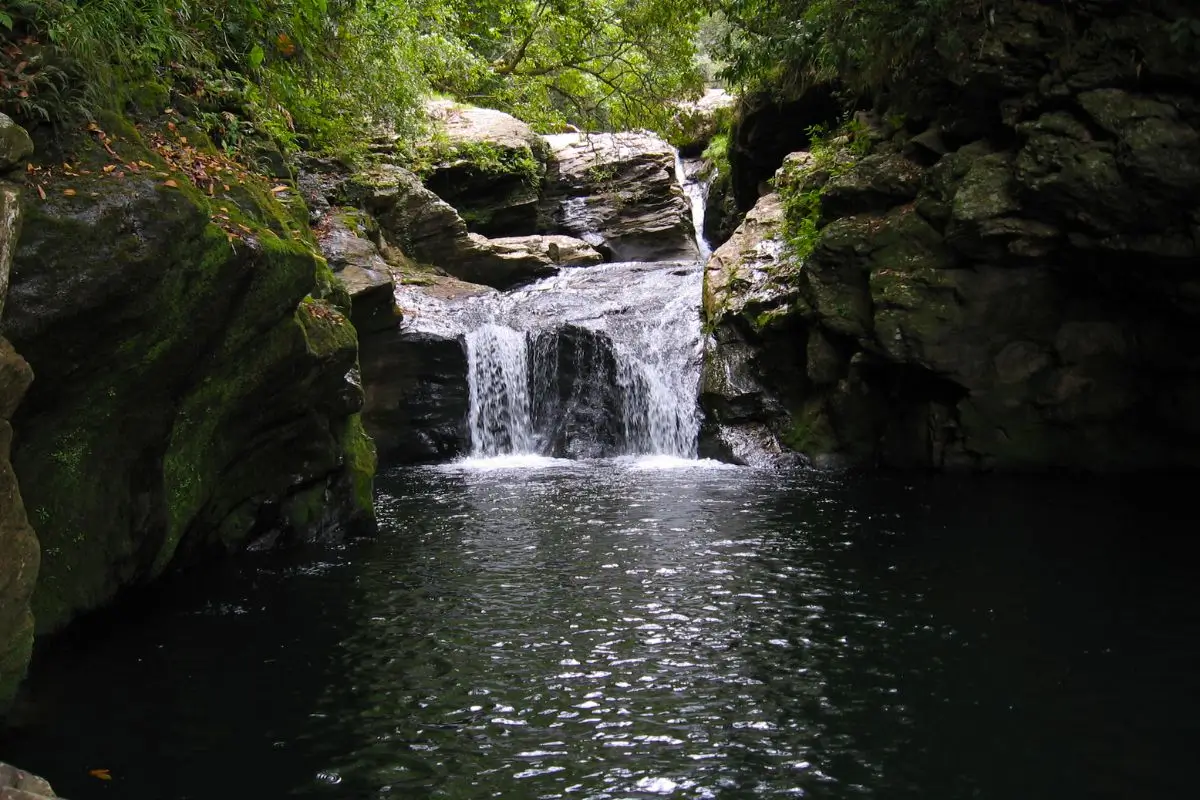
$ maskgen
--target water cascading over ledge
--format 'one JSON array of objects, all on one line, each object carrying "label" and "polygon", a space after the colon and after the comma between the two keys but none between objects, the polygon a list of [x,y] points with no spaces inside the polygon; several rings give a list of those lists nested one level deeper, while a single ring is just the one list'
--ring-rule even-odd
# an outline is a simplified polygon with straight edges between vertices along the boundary
[{"label": "water cascading over ledge", "polygon": [[699,421],[696,399],[699,379],[700,327],[697,313],[700,273],[698,264],[633,262],[572,271],[516,293],[477,299],[462,315],[479,320],[463,336],[467,356],[470,403],[468,422],[473,456],[528,455],[587,458],[642,454],[694,458]]},{"label": "water cascading over ledge", "polygon": [[[520,454],[585,459],[632,455],[660,455],[686,459],[696,457],[699,424],[698,391],[702,350],[701,324],[702,262],[688,215],[702,213],[702,186],[694,198],[678,183],[681,176],[694,179],[698,170],[686,170],[666,143],[640,136],[604,136],[587,146],[565,141],[554,151],[541,202],[545,233],[569,233],[621,261],[591,266],[559,265],[558,274],[521,287],[499,291],[453,278],[423,276],[397,286],[396,299],[406,318],[400,332],[368,339],[361,355],[368,401],[365,420],[385,463],[429,463],[465,456],[488,457]],[[602,172],[589,168],[597,163],[616,165]]]}]

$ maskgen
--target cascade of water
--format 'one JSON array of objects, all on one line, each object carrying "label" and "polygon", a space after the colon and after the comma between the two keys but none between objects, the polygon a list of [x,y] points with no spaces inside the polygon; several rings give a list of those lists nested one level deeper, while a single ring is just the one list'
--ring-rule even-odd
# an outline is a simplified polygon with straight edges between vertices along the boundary
[{"label": "cascade of water", "polygon": [[466,334],[465,339],[468,358],[468,384],[470,396],[469,426],[474,454],[483,456],[536,453],[537,443],[531,411],[527,337],[525,333],[494,324],[486,324]]},{"label": "cascade of water", "polygon": [[[456,308],[452,318],[464,335],[468,360],[469,426],[473,456],[550,455],[580,458],[629,454],[695,458],[700,419],[697,403],[702,346],[699,312],[703,266],[702,262],[618,263],[569,270],[516,291],[479,296]],[[693,179],[699,172],[695,164],[677,161],[677,171],[691,201],[702,260],[710,253],[702,235],[706,185]],[[598,238],[586,198],[570,198],[562,204],[562,218],[578,236]]]},{"label": "cascade of water", "polygon": [[696,242],[702,263],[707,261],[713,252],[704,235],[704,225],[708,194],[712,180],[704,174],[704,162],[699,159],[683,160],[677,152],[675,162],[676,177],[689,201]]}]

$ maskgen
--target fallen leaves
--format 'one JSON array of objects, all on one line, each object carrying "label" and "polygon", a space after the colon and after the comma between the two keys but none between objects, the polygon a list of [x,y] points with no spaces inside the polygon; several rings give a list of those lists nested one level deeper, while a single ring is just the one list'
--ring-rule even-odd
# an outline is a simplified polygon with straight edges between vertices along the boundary
[{"label": "fallen leaves", "polygon": [[111,781],[113,778],[109,769],[105,768],[101,769],[92,769],[88,771],[89,775],[103,781]]}]

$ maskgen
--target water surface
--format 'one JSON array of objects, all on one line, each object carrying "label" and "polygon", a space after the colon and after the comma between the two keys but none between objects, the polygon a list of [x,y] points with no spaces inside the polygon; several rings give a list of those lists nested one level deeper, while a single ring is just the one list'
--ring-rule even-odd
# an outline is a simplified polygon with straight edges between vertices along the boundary
[{"label": "water surface", "polygon": [[[20,712],[23,727],[0,736],[3,757],[48,776],[64,797],[157,800],[228,798],[753,798],[1064,798],[1189,796],[1200,729],[1200,608],[1185,544],[1195,522],[1165,502],[1186,492],[1185,482],[986,478],[842,477],[757,471],[660,459],[581,463],[526,457],[394,472],[380,479],[381,533],[376,539],[282,554],[255,554],[187,576],[43,654]],[[96,767],[112,770],[109,784],[86,775]]]}]

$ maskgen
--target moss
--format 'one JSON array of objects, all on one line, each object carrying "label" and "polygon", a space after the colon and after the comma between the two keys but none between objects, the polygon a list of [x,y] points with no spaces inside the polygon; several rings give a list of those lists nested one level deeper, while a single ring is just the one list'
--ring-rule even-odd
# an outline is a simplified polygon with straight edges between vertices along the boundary
[{"label": "moss", "polygon": [[527,188],[536,188],[545,174],[545,167],[531,147],[512,148],[487,141],[472,141],[450,142],[443,138],[437,138],[419,146],[406,166],[424,180],[438,171],[455,167],[466,166],[482,175],[491,176],[511,175],[517,177]]},{"label": "moss", "polygon": [[170,100],[170,88],[157,80],[147,80],[142,82],[125,87],[126,101],[135,113],[142,115],[156,115],[162,112],[168,107]]},{"label": "moss", "polygon": [[364,429],[359,415],[354,415],[347,419],[341,435],[341,444],[346,456],[346,468],[352,487],[351,495],[354,500],[356,511],[374,520],[374,477],[377,466],[377,455],[374,443]]},{"label": "moss", "polygon": [[806,403],[799,409],[793,412],[790,417],[790,424],[780,437],[782,442],[791,450],[813,457],[835,453],[839,448],[839,440],[827,415],[823,402],[815,399]]},{"label": "moss", "polygon": [[[27,224],[14,272],[29,287],[59,287],[34,303],[39,312],[12,316],[10,334],[39,376],[17,416],[22,438],[14,457],[44,545],[43,571],[33,600],[40,632],[57,629],[79,612],[105,604],[122,586],[153,578],[188,553],[215,544],[236,548],[260,526],[263,509],[290,496],[297,484],[327,485],[370,507],[356,471],[353,487],[342,487],[342,473],[363,463],[360,443],[342,431],[362,400],[344,380],[356,364],[356,333],[343,316],[350,300],[305,235],[292,237],[297,222],[261,180],[230,177],[230,191],[211,199],[146,145],[128,121],[114,116],[99,121],[123,163],[142,161],[153,166],[118,180],[93,167],[112,162],[110,154],[93,140],[83,140],[77,162],[89,175],[46,177],[47,201],[26,198]],[[321,308],[328,318],[314,319],[310,308]],[[163,173],[177,185],[164,185]]]},{"label": "moss", "polygon": [[776,186],[784,208],[783,236],[793,260],[802,262],[812,254],[820,240],[823,221],[822,199],[826,184],[832,179],[847,173],[870,148],[870,139],[852,119],[831,133],[823,126],[814,126],[809,129],[810,142],[809,159],[802,161],[785,163],[784,170]]}]

